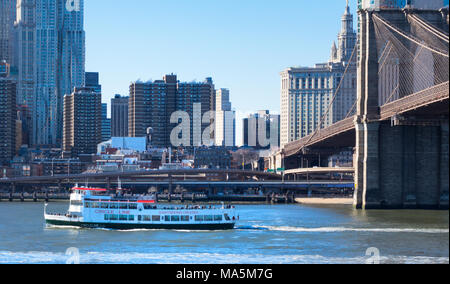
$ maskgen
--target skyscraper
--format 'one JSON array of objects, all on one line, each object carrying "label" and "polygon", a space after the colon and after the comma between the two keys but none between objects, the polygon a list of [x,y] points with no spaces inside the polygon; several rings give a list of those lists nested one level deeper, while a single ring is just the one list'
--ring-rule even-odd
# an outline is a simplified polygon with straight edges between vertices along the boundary
[{"label": "skyscraper", "polygon": [[12,159],[16,152],[16,116],[17,118],[16,109],[16,83],[9,76],[9,70],[10,66],[4,61],[0,61],[0,165],[8,164]]},{"label": "skyscraper", "polygon": [[84,0],[75,0],[71,2],[64,0],[18,0],[16,25],[17,45],[17,56],[16,65],[18,69],[18,103],[29,106],[33,122],[31,139],[33,145],[49,145],[60,146],[62,138],[63,110],[63,95],[71,93],[74,87],[84,86],[85,78],[85,36],[83,28],[84,16]]},{"label": "skyscraper", "polygon": [[[356,40],[356,33],[353,29],[353,17],[347,4],[342,20],[341,31],[338,36],[338,46],[333,42],[329,63],[318,64],[314,67],[291,67],[281,73],[282,88],[281,95],[281,121],[280,125],[281,147],[291,142],[313,133],[318,127],[326,127],[345,118],[351,110],[356,100],[356,61],[357,55],[355,50]],[[332,97],[337,93],[334,103]],[[348,65],[348,69],[344,79],[344,74]]]},{"label": "skyscraper", "polygon": [[[211,106],[212,81],[198,82],[179,82],[176,75],[171,74],[164,76],[163,80],[159,80],[147,82],[135,82],[130,85],[129,114],[129,136],[134,137],[146,137],[146,132],[149,127],[153,128],[152,144],[157,147],[167,147],[172,146],[170,134],[176,125],[169,122],[172,114],[177,111],[184,111],[189,115],[190,123],[190,146],[194,145],[195,137],[202,138],[195,135],[202,135],[207,126],[201,123],[203,115],[209,111]],[[200,111],[201,117],[197,117],[194,108],[195,103],[200,103],[201,107]],[[201,124],[201,133],[197,133],[197,129],[193,126],[197,123]]]},{"label": "skyscraper", "polygon": [[13,57],[13,41],[14,37],[13,32],[14,23],[16,19],[16,0],[0,0],[0,62],[3,60],[11,64]]},{"label": "skyscraper", "polygon": [[81,154],[92,154],[96,153],[98,144],[101,143],[101,115],[102,111],[101,100],[101,94],[95,91],[95,89],[86,87],[75,88],[72,94],[66,95],[64,97],[64,124],[63,147],[63,151],[70,151],[73,156]]},{"label": "skyscraper", "polygon": [[215,145],[220,146],[226,146],[231,147],[235,146],[235,113],[232,109],[230,99],[230,93],[228,89],[217,89],[215,95],[216,101],[215,105],[216,109],[215,116]]},{"label": "skyscraper", "polygon": [[128,115],[129,101],[129,97],[122,97],[117,94],[115,98],[111,99],[111,133],[113,137],[128,137]]}]

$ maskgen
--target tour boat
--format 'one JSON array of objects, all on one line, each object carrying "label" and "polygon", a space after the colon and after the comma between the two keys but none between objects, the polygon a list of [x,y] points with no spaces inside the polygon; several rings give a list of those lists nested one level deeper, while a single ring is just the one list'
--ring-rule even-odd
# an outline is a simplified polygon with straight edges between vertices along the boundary
[{"label": "tour boat", "polygon": [[87,228],[100,228],[118,230],[149,229],[190,230],[230,230],[234,228],[238,218],[236,214],[234,206],[221,204],[221,206],[199,205],[174,205],[158,204],[153,197],[147,196],[139,196],[129,197],[118,194],[109,194],[108,190],[104,189],[81,187],[76,186],[72,190],[70,197],[70,205],[67,214],[55,214],[47,213],[47,204],[45,205],[44,214],[45,220],[48,225],[59,226],[64,226]]}]

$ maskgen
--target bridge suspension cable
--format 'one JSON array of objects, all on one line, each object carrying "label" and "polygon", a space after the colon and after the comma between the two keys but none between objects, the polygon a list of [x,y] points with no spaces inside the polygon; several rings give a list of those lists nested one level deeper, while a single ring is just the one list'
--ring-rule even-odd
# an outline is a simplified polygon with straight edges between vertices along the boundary
[{"label": "bridge suspension cable", "polygon": [[[413,35],[407,35],[398,28],[393,26],[379,16],[373,14],[374,29],[376,37],[377,51],[380,55],[378,59],[379,99],[379,106],[383,105],[443,83],[448,82],[449,70],[448,56],[442,56],[442,49],[448,49],[448,44],[443,41],[424,29],[420,26],[416,27],[412,30]],[[442,47],[437,50],[436,45]],[[432,51],[441,50],[437,53]],[[410,41],[411,38],[415,40]]]},{"label": "bridge suspension cable", "polygon": [[417,15],[412,14],[408,14],[408,18],[415,22],[423,28],[445,42],[449,43],[449,35],[442,31],[438,29],[427,23]]},{"label": "bridge suspension cable", "polygon": [[433,47],[431,47],[416,39],[412,36],[407,34],[399,29],[390,24],[385,20],[381,17],[375,14],[373,14],[374,19],[378,20],[382,23],[387,27],[398,34],[412,42],[413,42],[418,45],[423,47],[434,53],[448,58],[449,54],[439,50]]},{"label": "bridge suspension cable", "polygon": [[[340,92],[343,82],[344,82],[350,66],[355,63],[354,61],[357,49],[358,49],[359,41],[357,41],[353,50],[350,58],[348,62],[347,63],[345,70],[336,90],[335,91],[331,100],[327,108],[325,113],[321,118],[315,130],[310,136],[308,140],[297,152],[297,153],[303,150],[308,143],[316,136],[322,127],[323,124],[325,120],[329,114],[334,103],[337,97]],[[356,103],[355,101],[355,105],[356,107]]]}]

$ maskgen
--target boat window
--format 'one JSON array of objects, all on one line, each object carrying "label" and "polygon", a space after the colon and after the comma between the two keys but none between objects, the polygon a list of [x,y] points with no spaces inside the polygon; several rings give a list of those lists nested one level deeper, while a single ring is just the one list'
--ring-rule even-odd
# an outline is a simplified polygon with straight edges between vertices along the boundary
[{"label": "boat window", "polygon": [[130,203],[129,205],[129,209],[136,210],[137,208],[137,203]]},{"label": "boat window", "polygon": [[134,215],[128,215],[128,221],[134,221],[135,217],[134,219]]},{"label": "boat window", "polygon": [[85,207],[86,208],[90,208],[91,206],[90,202],[85,202],[84,208]]},{"label": "boat window", "polygon": [[196,215],[195,217],[195,221],[203,221],[204,220],[204,216],[202,215]]},{"label": "boat window", "polygon": [[127,221],[128,220],[128,216],[126,215],[120,215],[119,218],[120,221]]},{"label": "boat window", "polygon": [[151,216],[145,215],[143,215],[143,221],[148,222],[152,221],[151,220]]},{"label": "boat window", "polygon": [[71,205],[78,206],[82,205],[82,201],[78,200],[71,200],[70,203]]},{"label": "boat window", "polygon": [[152,217],[152,221],[156,222],[154,221],[158,222],[161,221],[161,217],[158,215],[153,215]]},{"label": "boat window", "polygon": [[100,204],[98,202],[93,202],[92,205],[91,209],[92,208],[100,208]]},{"label": "boat window", "polygon": [[224,214],[225,220],[230,221],[231,220],[228,214]]},{"label": "boat window", "polygon": [[213,221],[213,216],[211,215],[205,215],[204,218],[205,221]]},{"label": "boat window", "polygon": [[156,209],[156,207],[154,205],[150,204],[148,204],[144,203],[143,206],[145,210],[149,210]]},{"label": "boat window", "polygon": [[181,216],[181,221],[184,222],[189,222],[189,216],[184,215],[186,216]]},{"label": "boat window", "polygon": [[223,219],[222,215],[215,215],[214,217],[214,221],[222,221]]},{"label": "boat window", "polygon": [[164,216],[165,218],[163,219],[167,222],[170,222],[170,216]]},{"label": "boat window", "polygon": [[176,222],[180,221],[180,216],[176,215],[172,215],[171,217],[171,221]]},{"label": "boat window", "polygon": [[108,209],[109,205],[108,207],[108,203],[101,203],[101,208],[104,209]]},{"label": "boat window", "polygon": [[142,216],[140,215],[138,215],[138,221],[141,221]]},{"label": "boat window", "polygon": [[118,209],[118,204],[116,203],[110,203],[110,204],[109,208],[112,209]]},{"label": "boat window", "polygon": [[119,208],[122,209],[128,209],[127,203],[120,203]]},{"label": "boat window", "polygon": [[104,214],[104,220],[107,221],[111,218],[110,217],[107,213],[105,216]]},{"label": "boat window", "polygon": [[118,216],[119,215],[110,215],[110,220],[113,220],[114,221],[119,219]]}]

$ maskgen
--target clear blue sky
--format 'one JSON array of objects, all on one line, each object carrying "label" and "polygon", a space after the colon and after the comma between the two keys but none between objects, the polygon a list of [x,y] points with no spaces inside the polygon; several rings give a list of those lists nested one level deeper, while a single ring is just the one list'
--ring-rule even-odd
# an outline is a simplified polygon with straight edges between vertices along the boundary
[{"label": "clear blue sky", "polygon": [[[86,71],[99,72],[103,91],[103,101],[109,103],[111,98],[117,93],[128,96],[129,83],[136,80],[161,79],[164,74],[176,73],[181,81],[203,80],[207,77],[212,77],[217,88],[229,88],[233,108],[242,113],[266,109],[279,113],[280,103],[280,71],[291,66],[308,66],[328,60],[332,43],[337,37],[340,27],[340,19],[345,9],[345,0],[169,0],[129,0],[125,1],[97,0],[85,0],[86,57]],[[351,0],[350,4],[356,21],[356,0]],[[238,137],[241,131],[238,124]]]}]

